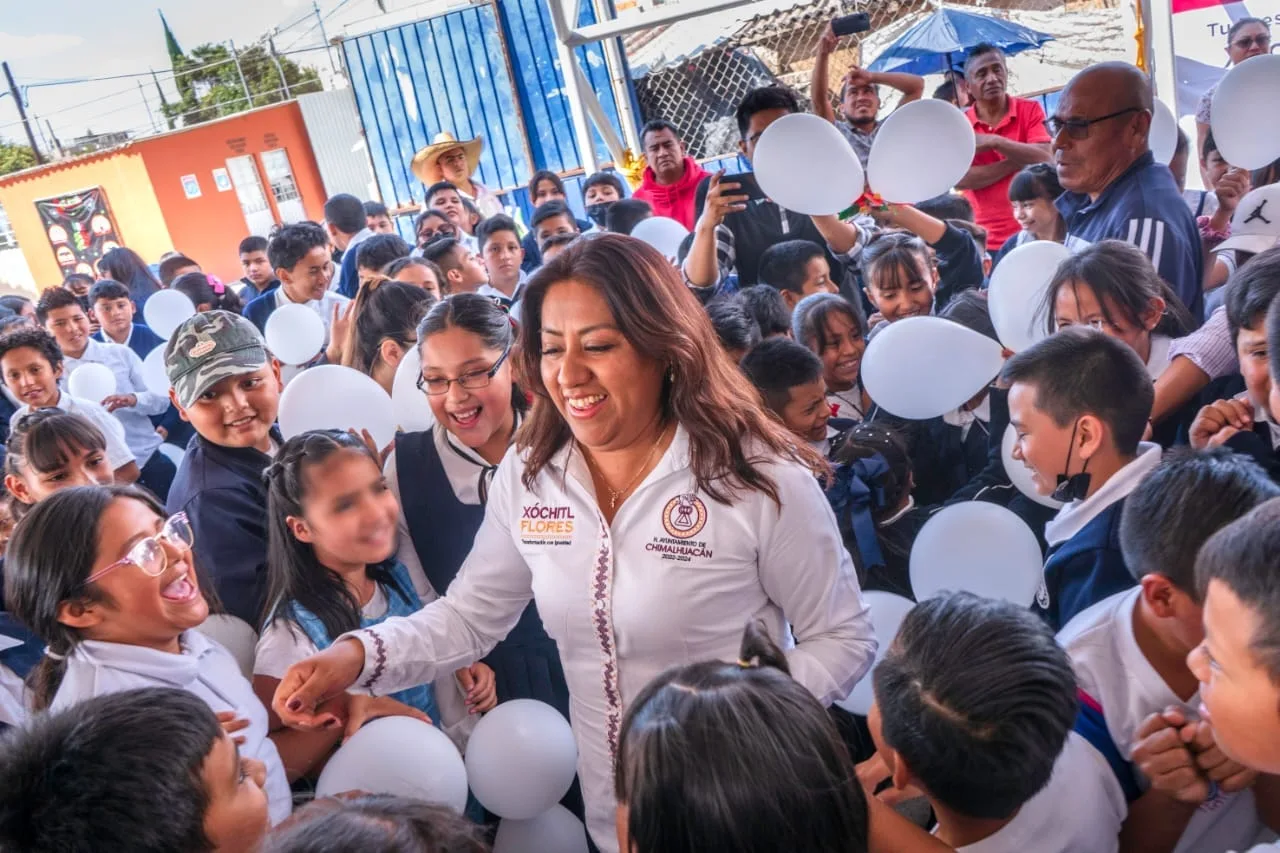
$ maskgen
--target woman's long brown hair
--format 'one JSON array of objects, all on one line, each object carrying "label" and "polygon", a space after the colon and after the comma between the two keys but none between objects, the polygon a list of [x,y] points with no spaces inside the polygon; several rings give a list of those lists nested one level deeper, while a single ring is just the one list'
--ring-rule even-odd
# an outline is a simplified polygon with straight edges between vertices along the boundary
[{"label": "woman's long brown hair", "polygon": [[621,332],[642,357],[656,361],[668,371],[662,390],[662,412],[665,421],[675,420],[688,431],[691,463],[698,489],[720,503],[728,503],[742,490],[759,490],[778,502],[776,485],[760,464],[778,458],[797,462],[817,472],[825,469],[824,460],[765,413],[757,391],[721,349],[705,311],[668,260],[647,244],[623,235],[603,234],[580,239],[539,270],[529,281],[523,302],[518,365],[523,386],[535,395],[531,413],[517,435],[517,448],[526,455],[523,483],[529,490],[550,459],[572,438],[570,428],[551,401],[540,372],[542,309],[547,292],[556,284],[570,280],[594,287],[605,299]]}]

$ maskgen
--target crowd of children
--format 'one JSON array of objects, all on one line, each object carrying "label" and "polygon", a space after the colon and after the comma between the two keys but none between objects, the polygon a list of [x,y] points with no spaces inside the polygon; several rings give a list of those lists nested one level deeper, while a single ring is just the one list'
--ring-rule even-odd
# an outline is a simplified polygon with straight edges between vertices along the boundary
[{"label": "crowd of children", "polygon": [[[974,499],[1004,505],[1027,523],[1043,548],[1043,582],[1030,609],[955,592],[917,603],[873,672],[874,704],[864,720],[824,708],[790,673],[786,641],[746,618],[740,659],[675,666],[647,684],[616,722],[617,849],[628,853],[942,851],[1242,853],[1273,850],[1280,820],[1280,520],[1280,248],[1232,215],[1276,195],[1276,185],[1227,167],[1209,132],[1198,155],[1213,189],[1194,201],[1211,263],[1203,313],[1193,314],[1138,247],[1111,239],[1076,248],[1045,288],[1043,340],[1006,357],[998,377],[966,403],[932,420],[907,420],[881,408],[861,379],[868,341],[891,323],[934,315],[996,340],[985,288],[991,268],[1027,242],[1066,239],[1054,167],[1032,164],[1013,175],[1007,193],[1021,231],[992,259],[961,197],[883,206],[848,226],[805,220],[807,237],[732,248],[690,261],[692,236],[681,249],[687,300],[805,457],[825,460],[817,475],[862,588],[914,599],[909,566],[914,539],[939,508]],[[297,222],[238,244],[244,278],[226,285],[177,252],[152,268],[127,248],[101,259],[101,280],[75,275],[31,301],[0,299],[0,424],[6,497],[0,508],[0,726],[14,729],[0,741],[0,851],[195,851],[486,850],[485,816],[373,793],[295,807],[341,742],[374,717],[406,716],[434,724],[462,746],[480,715],[511,699],[539,699],[571,717],[565,666],[532,601],[484,659],[387,696],[365,684],[321,702],[322,729],[289,728],[272,705],[285,674],[347,633],[416,612],[449,589],[478,535],[498,466],[520,463],[511,451],[531,407],[520,320],[529,280],[570,246],[603,232],[628,234],[654,211],[611,172],[586,177],[579,220],[556,173],[533,174],[529,224],[502,213],[485,217],[459,184],[433,182],[413,223],[398,223],[385,206],[340,194],[325,203],[325,223]],[[346,431],[315,431],[285,439],[276,425],[284,384],[312,364],[342,364],[370,376],[390,394],[400,365],[412,356],[435,424],[381,449]],[[312,363],[282,370],[262,336],[274,311],[295,303],[317,312],[327,337]],[[1189,339],[1219,304],[1237,364],[1179,397]],[[243,619],[257,634],[250,678],[227,649],[197,630],[213,612]],[[165,340],[141,321],[144,302],[162,288],[185,293],[197,311]],[[109,369],[115,393],[91,401],[70,394],[69,375],[88,363]],[[795,103],[767,89],[738,120],[755,135]],[[169,395],[149,386],[143,360],[160,347]],[[1035,494],[1021,492],[1006,465],[1026,466]],[[577,782],[561,803],[583,815]],[[749,205],[729,202],[717,227]]]}]

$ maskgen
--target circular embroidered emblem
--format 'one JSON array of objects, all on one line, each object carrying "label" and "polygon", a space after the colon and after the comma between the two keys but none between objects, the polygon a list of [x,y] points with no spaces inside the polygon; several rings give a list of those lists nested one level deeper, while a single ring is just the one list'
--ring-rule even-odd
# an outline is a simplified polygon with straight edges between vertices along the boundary
[{"label": "circular embroidered emblem", "polygon": [[694,494],[683,494],[672,499],[663,507],[662,522],[666,531],[670,536],[681,539],[691,538],[701,532],[707,521],[707,510],[705,504]]}]

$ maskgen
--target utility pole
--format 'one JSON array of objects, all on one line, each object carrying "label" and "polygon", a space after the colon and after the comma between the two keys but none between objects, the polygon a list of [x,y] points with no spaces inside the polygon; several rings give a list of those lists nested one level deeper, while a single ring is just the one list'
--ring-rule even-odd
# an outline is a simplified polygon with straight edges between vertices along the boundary
[{"label": "utility pole", "polygon": [[138,80],[137,84],[140,95],[148,114],[149,122],[153,131],[158,133],[160,130],[159,126],[156,124],[154,115],[145,96],[145,91],[140,80]]},{"label": "utility pole", "polygon": [[339,73],[338,67],[333,58],[332,51],[324,26],[324,20],[319,6],[317,0],[313,0],[313,9],[316,16],[322,39],[325,45],[326,52],[330,60],[332,70],[335,76]]},{"label": "utility pole", "polygon": [[286,77],[275,47],[273,37],[269,36],[268,41],[269,52],[278,73],[286,101],[292,99],[292,97]]},{"label": "utility pole", "polygon": [[62,146],[53,129],[50,121],[47,118],[45,121],[48,133],[54,147],[58,151],[59,157],[66,156]]},{"label": "utility pole", "polygon": [[229,41],[232,57],[234,61],[239,79],[242,85],[247,103],[246,109],[253,109],[253,102],[251,93],[241,67],[234,41]]},{"label": "utility pole", "polygon": [[25,106],[7,61],[0,63],[3,68],[4,73],[8,83],[10,93],[14,100],[21,121],[23,125],[37,164],[44,164],[46,161],[37,143],[31,123],[27,116]]},{"label": "utility pole", "polygon": [[175,124],[173,116],[169,115],[167,110],[168,104],[154,69],[150,69],[154,84],[157,90],[163,113],[164,113],[169,130],[175,130]]}]

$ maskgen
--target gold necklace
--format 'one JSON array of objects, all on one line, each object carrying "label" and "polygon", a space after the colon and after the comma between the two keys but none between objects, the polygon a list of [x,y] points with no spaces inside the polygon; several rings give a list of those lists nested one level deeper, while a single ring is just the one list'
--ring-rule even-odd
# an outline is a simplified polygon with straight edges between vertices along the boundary
[{"label": "gold necklace", "polygon": [[590,466],[594,468],[601,481],[609,493],[611,511],[616,510],[618,503],[622,496],[629,492],[649,466],[657,452],[667,432],[666,427],[660,433],[650,452],[636,473],[622,489],[616,490],[610,486],[599,467],[584,452],[584,458],[586,458]]}]

